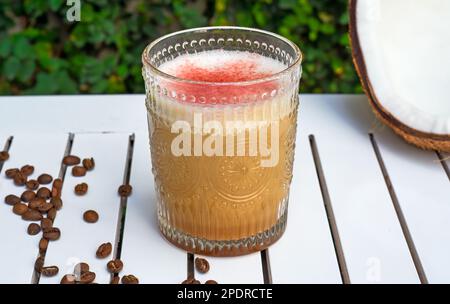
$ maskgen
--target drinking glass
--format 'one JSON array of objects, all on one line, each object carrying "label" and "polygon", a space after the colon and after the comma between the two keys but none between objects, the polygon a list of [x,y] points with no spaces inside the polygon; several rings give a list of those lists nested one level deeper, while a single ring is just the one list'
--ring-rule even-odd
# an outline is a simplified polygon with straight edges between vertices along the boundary
[{"label": "drinking glass", "polygon": [[[261,30],[238,27],[205,27],[176,32],[160,38],[148,45],[142,55],[151,156],[157,201],[157,212],[159,227],[164,237],[173,244],[190,252],[216,256],[232,256],[246,254],[267,248],[281,237],[286,227],[289,191],[292,175],[297,119],[299,81],[301,76],[301,52],[296,45],[284,37]],[[276,61],[286,66],[282,71],[256,79],[228,82],[199,81],[179,78],[159,70],[161,65],[182,55],[197,54],[214,50],[254,53]],[[184,154],[173,150],[181,129],[191,144],[184,146]],[[215,140],[214,153],[202,150],[211,137]],[[204,130],[210,122],[209,133]],[[224,152],[220,153],[220,142]]]}]

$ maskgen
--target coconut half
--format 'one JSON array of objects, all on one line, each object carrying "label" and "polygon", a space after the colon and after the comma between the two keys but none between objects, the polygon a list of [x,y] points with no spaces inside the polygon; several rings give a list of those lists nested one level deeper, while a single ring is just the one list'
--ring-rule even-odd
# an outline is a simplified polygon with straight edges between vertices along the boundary
[{"label": "coconut half", "polygon": [[409,142],[423,148],[450,152],[450,0],[350,0],[349,10],[350,16],[350,36],[354,62],[365,91],[376,114],[382,121]]}]

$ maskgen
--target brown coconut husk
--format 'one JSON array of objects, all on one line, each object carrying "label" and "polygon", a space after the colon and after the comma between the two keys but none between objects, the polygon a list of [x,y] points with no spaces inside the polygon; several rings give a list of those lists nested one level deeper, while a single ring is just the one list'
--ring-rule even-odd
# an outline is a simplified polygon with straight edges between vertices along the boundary
[{"label": "brown coconut husk", "polygon": [[363,88],[369,100],[371,107],[377,118],[389,127],[406,141],[420,148],[428,150],[435,150],[445,152],[450,152],[450,134],[446,135],[441,135],[423,132],[407,126],[397,119],[383,107],[376,97],[376,93],[372,86],[367,72],[364,58],[357,33],[356,12],[357,0],[349,0],[349,14],[350,18],[349,23],[349,35],[352,52],[353,62],[360,80]]}]

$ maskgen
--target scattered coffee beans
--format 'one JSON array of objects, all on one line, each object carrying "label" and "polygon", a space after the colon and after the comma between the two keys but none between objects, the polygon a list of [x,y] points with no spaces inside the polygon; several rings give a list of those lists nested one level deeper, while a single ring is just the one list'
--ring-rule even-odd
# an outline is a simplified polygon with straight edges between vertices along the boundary
[{"label": "scattered coffee beans", "polygon": [[20,203],[18,203],[13,206],[13,213],[17,215],[22,215],[28,211],[28,206],[26,204]]},{"label": "scattered coffee beans", "polygon": [[87,284],[91,283],[95,280],[96,276],[97,275],[93,272],[89,271],[88,272],[81,274],[79,279],[79,283],[83,284]]},{"label": "scattered coffee beans", "polygon": [[35,192],[30,190],[27,190],[23,192],[21,196],[21,200],[24,202],[28,202],[32,201],[35,197],[36,196]]},{"label": "scattered coffee beans", "polygon": [[85,195],[87,193],[88,189],[88,185],[86,183],[82,183],[77,185],[76,185],[74,190],[76,195],[80,195],[78,196]]},{"label": "scattered coffee beans", "polygon": [[83,274],[89,272],[90,268],[88,264],[83,262],[81,262],[76,265],[75,264],[74,270],[74,274],[78,277],[79,277]]},{"label": "scattered coffee beans", "polygon": [[51,209],[53,208],[53,204],[49,203],[45,203],[43,204],[38,207],[38,211],[40,211],[42,213],[46,213]]},{"label": "scattered coffee beans", "polygon": [[31,209],[29,209],[22,215],[22,219],[28,221],[39,221],[42,219],[42,215],[39,211]]},{"label": "scattered coffee beans", "polygon": [[182,284],[201,284],[200,281],[199,281],[192,277],[188,278],[181,283]]},{"label": "scattered coffee beans", "polygon": [[84,220],[89,223],[96,223],[98,221],[99,217],[98,213],[96,211],[92,210],[87,210],[89,211],[84,212],[83,217]]},{"label": "scattered coffee beans", "polygon": [[39,256],[36,260],[34,266],[34,268],[36,272],[41,273],[41,271],[44,265],[44,258],[41,256]]},{"label": "scattered coffee beans", "polygon": [[21,201],[21,200],[18,196],[10,194],[11,195],[7,195],[4,200],[6,204],[10,205],[14,205],[20,203]]},{"label": "scattered coffee beans", "polygon": [[120,277],[116,275],[117,276],[113,276],[110,282],[110,284],[116,285],[119,284],[120,280]]},{"label": "scattered coffee beans", "polygon": [[72,274],[66,274],[66,276],[65,274],[61,280],[60,284],[76,284],[76,276]]},{"label": "scattered coffee beans", "polygon": [[208,280],[204,283],[207,284],[218,284],[217,281],[213,280]]},{"label": "scattered coffee beans", "polygon": [[54,241],[59,239],[61,234],[61,233],[59,229],[60,228],[52,227],[51,228],[47,228],[43,230],[43,237],[48,240],[50,241]]},{"label": "scattered coffee beans", "polygon": [[20,172],[17,172],[14,177],[14,184],[17,186],[24,186],[27,181],[27,176]]},{"label": "scattered coffee beans", "polygon": [[52,220],[53,221],[54,221],[56,217],[57,211],[55,208],[51,208],[47,213],[47,218]]},{"label": "scattered coffee beans", "polygon": [[110,273],[119,273],[123,268],[123,262],[119,259],[114,259],[116,260],[112,260],[107,263],[107,268]]},{"label": "scattered coffee beans", "polygon": [[56,210],[60,210],[62,208],[63,204],[62,200],[60,199],[62,198],[56,197],[52,197],[52,200],[51,198],[50,203],[54,206]]},{"label": "scattered coffee beans", "polygon": [[35,198],[29,202],[28,207],[34,210],[38,210],[42,205],[46,204],[46,203],[45,199],[41,198]]},{"label": "scattered coffee beans", "polygon": [[123,276],[121,280],[122,284],[139,284],[139,282],[138,278],[133,275],[127,275]]},{"label": "scattered coffee beans", "polygon": [[51,193],[53,198],[57,198],[61,197],[62,184],[63,184],[61,179],[58,178],[53,181],[52,189]]},{"label": "scattered coffee beans", "polygon": [[11,168],[13,169],[9,169],[5,171],[5,176],[10,179],[13,179],[18,172],[19,174],[19,169],[15,168]]},{"label": "scattered coffee beans", "polygon": [[127,197],[131,195],[132,191],[132,186],[130,185],[121,185],[118,189],[118,194],[122,197]]},{"label": "scattered coffee beans", "polygon": [[41,221],[41,228],[44,229],[52,228],[53,226],[53,221],[51,219],[47,218],[43,218]]},{"label": "scattered coffee beans", "polygon": [[39,243],[39,252],[42,253],[46,252],[46,249],[47,251],[49,241],[47,239],[43,238],[42,237]]},{"label": "scattered coffee beans", "polygon": [[100,245],[96,252],[96,256],[99,258],[103,258],[102,259],[107,257],[111,254],[112,250],[112,244],[108,242],[109,243],[104,243]]},{"label": "scattered coffee beans", "polygon": [[8,152],[6,151],[0,151],[0,162],[3,162],[8,160],[9,158],[10,157]]},{"label": "scattered coffee beans", "polygon": [[27,229],[28,234],[31,235],[36,235],[41,231],[41,227],[37,224],[36,223],[33,223],[29,224],[29,225]]},{"label": "scattered coffee beans", "polygon": [[38,177],[37,181],[42,185],[46,184],[50,184],[53,180],[53,177],[51,175],[47,174],[43,173],[45,174],[42,174]]},{"label": "scattered coffee beans", "polygon": [[76,166],[72,168],[72,175],[75,177],[81,177],[86,175],[86,168],[82,166]]},{"label": "scattered coffee beans", "polygon": [[26,182],[26,186],[28,190],[37,190],[39,187],[39,182],[35,180],[29,180]]},{"label": "scattered coffee beans", "polygon": [[59,270],[60,269],[56,266],[49,266],[45,267],[42,267],[41,272],[42,275],[46,277],[52,277],[58,274]]},{"label": "scattered coffee beans", "polygon": [[63,157],[63,164],[68,165],[66,166],[71,166],[80,164],[80,158],[76,156],[70,155]]},{"label": "scattered coffee beans", "polygon": [[89,171],[93,170],[95,166],[95,163],[94,158],[86,158],[84,159],[83,159],[82,163],[84,168]]},{"label": "scattered coffee beans", "polygon": [[37,197],[45,199],[49,199],[51,196],[51,192],[48,188],[44,187],[41,187],[37,192]]},{"label": "scattered coffee beans", "polygon": [[202,258],[196,258],[195,261],[195,266],[198,272],[202,273],[206,273],[208,272],[210,267],[208,261],[206,259]]},{"label": "scattered coffee beans", "polygon": [[30,165],[26,165],[24,166],[20,169],[20,173],[24,174],[23,175],[28,177],[29,176],[33,174],[34,172],[34,167]]}]

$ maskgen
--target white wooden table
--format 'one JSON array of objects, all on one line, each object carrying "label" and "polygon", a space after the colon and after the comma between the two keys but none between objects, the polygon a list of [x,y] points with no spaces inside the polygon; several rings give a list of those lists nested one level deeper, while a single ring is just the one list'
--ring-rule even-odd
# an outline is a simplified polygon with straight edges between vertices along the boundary
[{"label": "white wooden table", "polygon": [[[208,258],[212,267],[208,274],[195,274],[199,280],[215,279],[220,283],[419,283],[450,283],[450,185],[448,168],[450,161],[439,161],[438,153],[422,151],[406,144],[373,118],[365,96],[335,95],[302,95],[294,171],[290,197],[288,226],[284,237],[266,252],[232,258]],[[63,274],[72,272],[74,263],[87,261],[96,274],[98,283],[109,283],[104,261],[95,257],[96,248],[103,242],[113,242],[116,256],[120,256],[125,265],[123,274],[134,274],[144,283],[179,283],[185,279],[190,265],[187,254],[165,241],[158,232],[155,213],[155,199],[149,154],[144,95],[98,96],[0,97],[0,151],[4,143],[12,157],[0,167],[0,197],[24,191],[5,178],[4,170],[29,163],[34,165],[37,173],[45,172],[65,178],[62,196],[64,207],[58,214],[54,224],[62,230],[61,240],[50,243],[46,256],[46,265],[59,265],[60,273],[57,277],[40,279],[33,275],[33,265],[38,253],[39,236],[30,236],[25,232],[28,224],[10,211],[11,206],[0,203],[0,258],[3,262],[0,283],[58,283]],[[96,169],[82,179],[61,171],[61,158],[69,152],[74,155],[96,158]],[[121,202],[115,189],[128,179],[133,188],[132,196]],[[94,208],[101,215],[98,224],[88,224],[82,220],[82,212]],[[73,185],[85,180],[91,186],[88,194],[81,198],[73,195]]]}]

